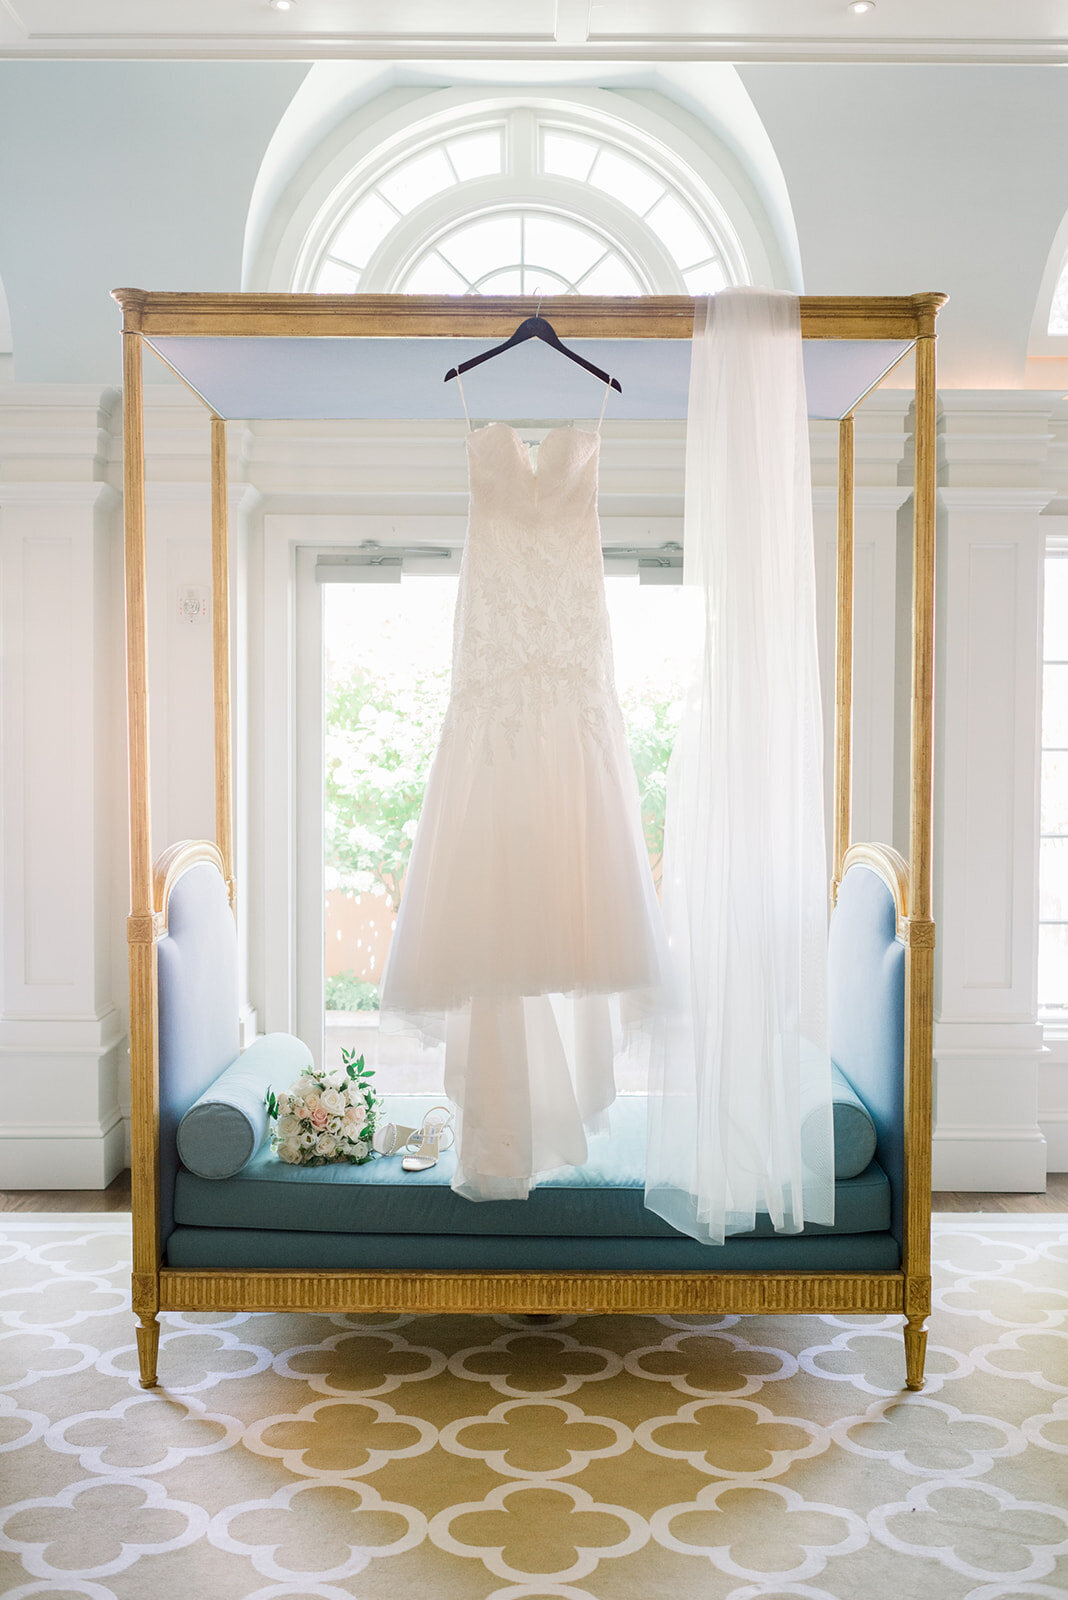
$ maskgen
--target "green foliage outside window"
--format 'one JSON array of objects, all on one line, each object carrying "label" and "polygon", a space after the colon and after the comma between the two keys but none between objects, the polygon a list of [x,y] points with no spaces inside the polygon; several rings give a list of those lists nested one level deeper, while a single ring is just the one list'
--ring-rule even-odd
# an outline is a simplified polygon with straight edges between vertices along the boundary
[{"label": "green foliage outside window", "polygon": [[[358,668],[335,682],[326,707],[326,785],[325,836],[327,888],[381,897],[384,911],[395,914],[423,799],[425,783],[448,701],[449,671],[422,672],[400,680]],[[662,857],[667,766],[677,723],[677,700],[666,691],[647,691],[623,698],[622,706],[638,782],[644,833],[655,878],[659,886]],[[377,1009],[377,989],[348,972],[328,978],[326,1004],[330,1010]]]},{"label": "green foliage outside window", "polygon": [[330,1012],[376,1012],[379,1008],[379,987],[368,980],[358,978],[350,968],[342,972],[326,976],[325,984],[325,1009]]},{"label": "green foliage outside window", "polygon": [[357,668],[336,683],[328,699],[326,719],[326,782],[325,839],[327,886],[376,896],[395,911],[399,904],[401,887],[422,803],[429,766],[437,742],[448,696],[449,670],[413,676],[404,683]]}]

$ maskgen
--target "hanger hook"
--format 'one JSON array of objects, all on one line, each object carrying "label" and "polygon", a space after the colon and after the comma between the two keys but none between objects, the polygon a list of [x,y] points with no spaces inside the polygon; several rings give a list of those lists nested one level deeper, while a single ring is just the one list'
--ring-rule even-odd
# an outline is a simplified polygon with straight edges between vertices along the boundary
[{"label": "hanger hook", "polygon": [[544,297],[540,290],[540,285],[536,286],[534,291],[537,296],[537,304],[535,313],[535,317],[541,316],[540,314],[542,303]]}]

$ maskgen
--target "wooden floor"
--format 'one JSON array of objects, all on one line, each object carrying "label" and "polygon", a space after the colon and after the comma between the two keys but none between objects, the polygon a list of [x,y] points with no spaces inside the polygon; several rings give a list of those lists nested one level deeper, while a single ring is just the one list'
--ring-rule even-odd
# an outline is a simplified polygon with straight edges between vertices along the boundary
[{"label": "wooden floor", "polygon": [[[131,1202],[130,1173],[127,1169],[105,1190],[71,1190],[49,1191],[38,1190],[0,1191],[0,1211],[29,1212],[129,1212]],[[988,1193],[953,1191],[935,1192],[931,1198],[935,1212],[976,1212],[1013,1213],[1068,1212],[1068,1174],[1050,1174],[1046,1193]]]}]

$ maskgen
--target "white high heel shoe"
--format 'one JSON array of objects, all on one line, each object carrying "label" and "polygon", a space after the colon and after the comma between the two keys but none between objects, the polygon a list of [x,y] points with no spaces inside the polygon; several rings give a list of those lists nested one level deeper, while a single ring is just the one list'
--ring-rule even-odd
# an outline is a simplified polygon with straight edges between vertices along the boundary
[{"label": "white high heel shoe", "polygon": [[377,1126],[372,1142],[373,1149],[380,1155],[393,1155],[406,1147],[415,1130],[409,1126],[388,1121]]},{"label": "white high heel shoe", "polygon": [[[413,1131],[405,1146],[409,1153],[402,1160],[402,1169],[411,1172],[424,1171],[435,1165],[442,1150],[450,1147],[454,1140],[453,1113],[448,1106],[435,1106],[424,1115],[419,1129]],[[447,1135],[448,1143],[443,1142]]]}]

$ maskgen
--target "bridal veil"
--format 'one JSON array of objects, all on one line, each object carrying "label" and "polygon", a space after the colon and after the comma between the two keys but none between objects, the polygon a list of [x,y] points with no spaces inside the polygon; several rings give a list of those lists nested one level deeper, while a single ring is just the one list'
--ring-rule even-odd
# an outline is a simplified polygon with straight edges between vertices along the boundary
[{"label": "bridal veil", "polygon": [[833,1220],[834,1186],[829,1062],[825,1050],[827,887],[808,429],[798,299],[788,294],[738,288],[698,302],[693,339],[686,450],[684,575],[700,615],[697,661],[670,767],[662,903],[680,988],[655,1045],[650,1081],[646,1204],[673,1226],[708,1243],[751,1229],[762,1212],[784,1233]]}]

